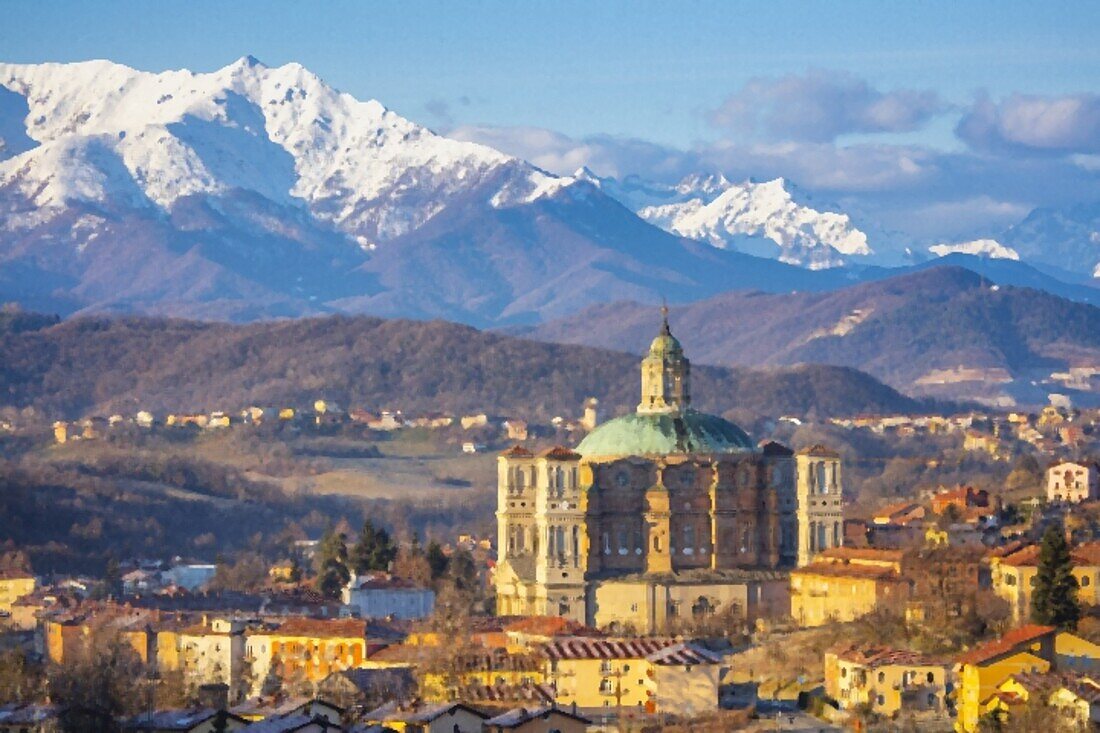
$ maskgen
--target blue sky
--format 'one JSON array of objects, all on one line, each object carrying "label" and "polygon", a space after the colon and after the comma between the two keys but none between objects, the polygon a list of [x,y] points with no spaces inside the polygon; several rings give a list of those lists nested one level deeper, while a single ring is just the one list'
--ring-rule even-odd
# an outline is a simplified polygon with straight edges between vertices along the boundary
[{"label": "blue sky", "polygon": [[[878,2],[471,2],[329,3],[253,2],[6,2],[0,32],[0,59],[18,63],[106,58],[143,69],[213,70],[249,53],[270,65],[299,61],[333,85],[360,98],[376,98],[400,113],[440,130],[492,143],[558,171],[579,161],[593,163],[601,173],[673,177],[692,167],[712,167],[739,176],[787,175],[805,188],[869,211],[891,209],[887,225],[905,220],[894,200],[908,196],[918,205],[983,199],[991,216],[959,224],[953,235],[977,234],[1062,195],[1100,196],[1095,184],[1100,131],[1100,2]],[[1064,112],[1066,98],[1074,105],[1070,119],[1053,131],[1034,122]]]}]

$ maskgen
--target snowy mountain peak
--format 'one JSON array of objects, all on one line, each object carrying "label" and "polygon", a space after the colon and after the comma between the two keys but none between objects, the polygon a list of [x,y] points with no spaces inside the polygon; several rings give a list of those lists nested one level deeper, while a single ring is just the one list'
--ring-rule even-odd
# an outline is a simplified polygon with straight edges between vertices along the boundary
[{"label": "snowy mountain peak", "polygon": [[854,226],[846,214],[820,211],[796,202],[786,179],[778,178],[763,182],[732,183],[720,173],[689,175],[673,186],[630,180],[600,179],[601,188],[633,210],[643,219],[672,233],[707,242],[718,248],[736,250],[814,269],[839,266],[856,258],[873,255],[866,234]]},{"label": "snowy mountain peak", "polygon": [[993,239],[979,239],[966,242],[954,243],[942,243],[929,247],[929,251],[938,256],[945,256],[958,253],[990,258],[991,259],[1001,259],[1020,260],[1019,254],[1013,249],[1004,245]]},{"label": "snowy mountain peak", "polygon": [[330,87],[297,62],[271,68],[249,55],[215,71],[199,74],[186,70],[151,73],[104,61],[30,65],[0,64],[0,189],[18,190],[34,208],[59,209],[71,201],[152,206],[169,213],[180,200],[195,195],[222,197],[234,192],[250,192],[282,206],[308,210],[364,246],[381,244],[423,225],[453,196],[493,179],[499,188],[486,194],[498,207],[528,202],[574,182],[569,178],[557,178],[486,146],[444,138],[392,112],[375,100],[359,101]]}]

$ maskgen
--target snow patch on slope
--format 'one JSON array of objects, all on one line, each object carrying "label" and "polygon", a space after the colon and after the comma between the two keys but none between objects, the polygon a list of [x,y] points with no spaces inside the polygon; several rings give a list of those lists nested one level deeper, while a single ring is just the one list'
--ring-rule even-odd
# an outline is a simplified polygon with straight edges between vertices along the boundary
[{"label": "snow patch on slope", "polygon": [[929,251],[940,257],[956,253],[966,254],[994,259],[1001,259],[1020,260],[1019,254],[1013,249],[1008,247],[993,239],[979,239],[966,242],[956,243],[942,243],[929,247]]}]

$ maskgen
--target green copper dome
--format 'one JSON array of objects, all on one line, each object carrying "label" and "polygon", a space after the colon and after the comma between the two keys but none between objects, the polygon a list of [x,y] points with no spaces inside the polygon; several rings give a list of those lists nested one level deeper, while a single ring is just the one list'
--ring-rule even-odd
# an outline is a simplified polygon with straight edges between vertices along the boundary
[{"label": "green copper dome", "polygon": [[581,441],[576,451],[586,458],[637,455],[661,455],[698,453],[703,454],[748,452],[754,449],[750,437],[737,425],[720,417],[688,409],[682,412],[629,414],[609,421],[599,426]]}]

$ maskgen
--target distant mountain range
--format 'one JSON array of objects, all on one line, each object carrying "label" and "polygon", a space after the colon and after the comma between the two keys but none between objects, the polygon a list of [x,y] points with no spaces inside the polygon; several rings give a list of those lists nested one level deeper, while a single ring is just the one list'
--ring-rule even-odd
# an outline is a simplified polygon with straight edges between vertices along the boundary
[{"label": "distant mountain range", "polygon": [[[981,400],[1003,406],[1046,403],[1048,393],[1068,394],[1080,404],[1100,404],[1100,308],[1028,288],[996,285],[981,275],[959,267],[934,267],[826,293],[769,294],[758,291],[731,292],[671,310],[673,328],[696,363],[731,365],[789,365],[807,362],[842,365],[860,369],[909,394]],[[651,339],[654,308],[646,304],[620,302],[595,306],[564,319],[546,323],[525,332],[529,336],[549,341],[599,346],[641,353]]]},{"label": "distant mountain range", "polygon": [[[749,287],[775,292],[824,291],[896,274],[897,243],[857,227],[846,213],[815,203],[784,180],[733,183],[720,176],[691,176],[675,186],[602,178],[585,169],[572,176],[555,176],[492,148],[442,137],[372,101],[361,102],[335,90],[297,63],[273,69],[248,56],[218,71],[145,73],[105,61],[72,64],[0,65],[0,299],[59,313],[161,314],[240,321],[337,313],[454,320],[480,326],[527,325],[568,316],[586,307],[617,300],[690,302]],[[974,254],[973,267],[1005,285],[1020,282],[1091,302],[1097,232],[1095,211],[1081,207],[1069,212],[1036,212],[993,247],[945,246]],[[1021,261],[990,259],[1011,249]]]},{"label": "distant mountain range", "polygon": [[[71,319],[65,321],[23,313],[0,313],[0,407],[31,407],[52,418],[152,411],[233,411],[249,406],[307,406],[320,397],[348,407],[403,410],[409,413],[433,411],[476,412],[548,420],[555,415],[578,415],[585,398],[598,396],[604,416],[633,410],[639,398],[639,359],[636,355],[589,347],[542,343],[440,321],[426,322],[336,316],[234,325],[153,318]],[[698,407],[738,418],[785,415],[845,415],[866,412],[908,412],[934,408],[933,404],[906,397],[868,375],[847,367],[813,365],[763,369],[700,366],[693,370],[693,394]],[[650,309],[647,330],[653,335],[658,325]]]}]

